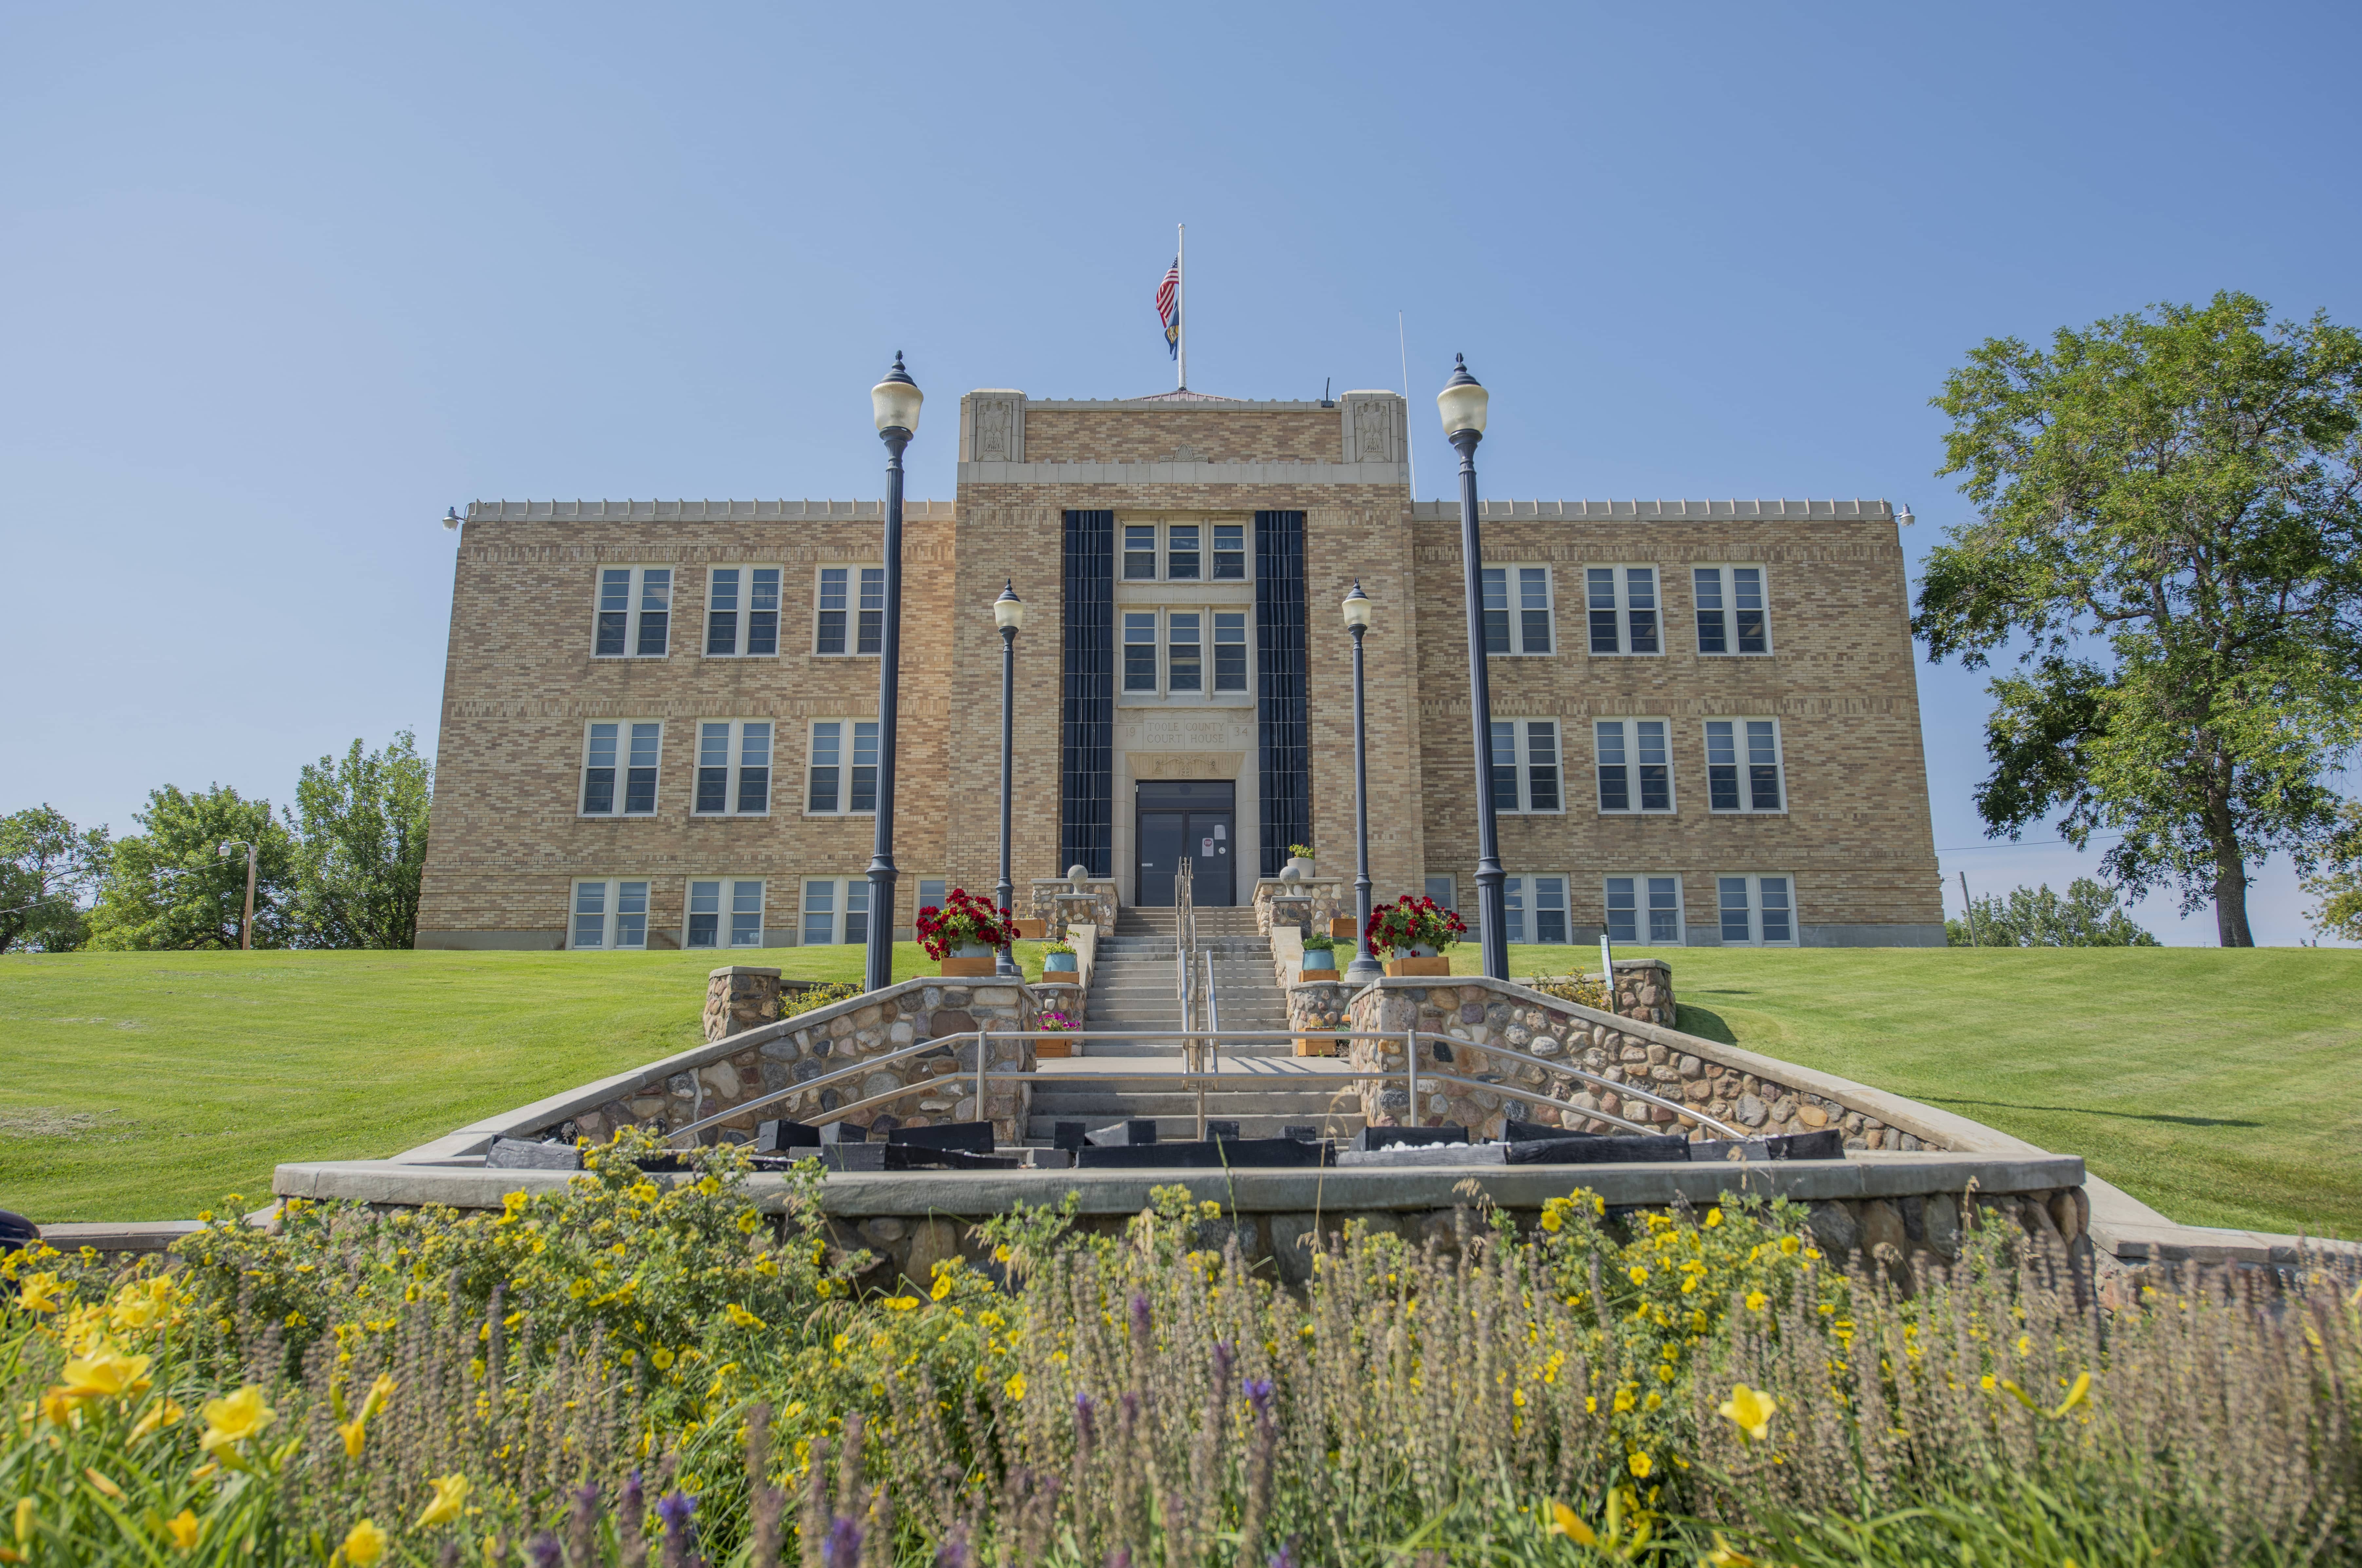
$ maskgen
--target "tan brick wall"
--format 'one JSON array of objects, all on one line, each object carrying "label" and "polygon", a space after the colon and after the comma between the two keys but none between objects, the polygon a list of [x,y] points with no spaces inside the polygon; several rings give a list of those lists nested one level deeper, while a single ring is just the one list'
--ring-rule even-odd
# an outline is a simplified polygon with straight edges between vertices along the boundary
[{"label": "tan brick wall", "polygon": [[[1942,908],[1926,801],[1903,558],[1893,522],[1575,524],[1487,521],[1482,538],[1487,562],[1551,565],[1555,603],[1555,656],[1489,660],[1494,718],[1555,717],[1563,724],[1564,814],[1500,817],[1501,860],[1508,872],[1570,873],[1573,922],[1595,926],[1605,919],[1602,878],[1610,872],[1679,873],[1690,926],[1712,928],[1716,873],[1791,873],[1802,925],[1940,924]],[[1476,849],[1459,524],[1419,521],[1414,527],[1422,629],[1420,673],[1429,871],[1457,876],[1462,906],[1473,905]],[[1780,719],[1789,811],[1781,815],[1726,815],[1707,812],[1703,721],[1728,715]],[[1591,720],[1618,716],[1668,719],[1677,811],[1672,817],[1598,813]],[[1655,657],[1590,656],[1582,596],[1584,566],[1658,564],[1665,653]],[[1773,654],[1766,658],[1697,655],[1690,566],[1737,563],[1765,567]]]},{"label": "tan brick wall", "polygon": [[[1159,408],[1056,408],[1029,403],[1025,414],[1025,454],[1030,463],[1207,461],[1215,462],[1342,461],[1342,415],[1335,409],[1305,411],[1175,405]],[[1239,505],[1235,497],[1220,504]]]},{"label": "tan brick wall", "polygon": [[[457,567],[433,835],[420,929],[560,945],[574,877],[649,877],[655,938],[673,940],[690,876],[762,876],[768,883],[767,928],[795,930],[801,878],[862,876],[870,857],[872,819],[803,815],[809,720],[876,713],[877,661],[810,655],[816,566],[877,562],[882,527],[876,517],[787,521],[486,521],[468,525]],[[1511,872],[1568,873],[1577,927],[1603,919],[1600,878],[1611,871],[1679,873],[1693,930],[1712,930],[1716,872],[1793,874],[1804,927],[1937,925],[1942,911],[1926,797],[1903,561],[1892,522],[1582,522],[1488,520],[1486,558],[1553,567],[1557,653],[1490,661],[1496,717],[1554,717],[1563,724],[1564,814],[1502,820],[1502,858]],[[1064,510],[1175,513],[1305,511],[1313,830],[1323,873],[1351,878],[1354,862],[1350,642],[1337,605],[1357,576],[1378,607],[1367,646],[1373,870],[1380,898],[1421,890],[1425,875],[1455,875],[1463,906],[1473,901],[1474,819],[1457,522],[1415,521],[1402,484],[966,484],[957,520],[913,517],[907,528],[897,860],[903,875],[895,925],[908,927],[922,877],[988,891],[997,878],[1000,646],[989,606],[1008,578],[1032,610],[1018,646],[1012,874],[1018,888],[1059,873]],[[1340,460],[1341,415],[1335,409],[1032,405],[1024,415],[1029,462],[1166,460],[1188,445],[1202,461]],[[1672,720],[1678,814],[1632,819],[1595,812],[1590,719],[1612,714]],[[657,816],[589,821],[576,815],[585,723],[594,717],[666,721]],[[777,723],[772,814],[757,819],[690,817],[696,722],[765,717]],[[1713,714],[1781,719],[1790,811],[1773,817],[1707,812],[1702,720]],[[596,571],[625,564],[675,568],[673,652],[661,661],[591,657]],[[1666,655],[1596,659],[1585,652],[1582,567],[1649,562],[1661,568]],[[1702,659],[1695,652],[1688,565],[1735,562],[1767,567],[1773,657]],[[783,567],[782,656],[747,660],[701,658],[707,565]],[[1257,813],[1251,770],[1237,807],[1243,823]],[[1248,900],[1256,867],[1240,866],[1238,898]]]}]

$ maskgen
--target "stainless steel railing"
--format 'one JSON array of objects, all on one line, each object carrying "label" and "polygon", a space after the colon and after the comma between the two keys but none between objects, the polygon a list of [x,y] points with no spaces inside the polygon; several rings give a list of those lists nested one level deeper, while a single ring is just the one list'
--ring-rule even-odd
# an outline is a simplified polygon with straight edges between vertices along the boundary
[{"label": "stainless steel railing", "polygon": [[[1418,1125],[1420,1082],[1446,1083],[1564,1111],[1568,1110],[1638,1134],[1657,1134],[1665,1124],[1648,1125],[1518,1086],[1419,1067],[1418,1044],[1434,1043],[1527,1065],[1659,1107],[1736,1143],[1749,1136],[1694,1107],[1626,1080],[1615,1079],[1564,1061],[1544,1058],[1508,1047],[1413,1030],[1375,1032],[1321,1030],[1323,1038],[1402,1043],[1405,1050],[1401,1067],[1380,1066],[1318,1075],[1221,1074],[1186,1055],[1196,1041],[1260,1043],[1290,1039],[1288,1031],[1185,1031],[1174,1032],[1123,1032],[1120,1037],[1130,1042],[1177,1041],[1186,1052],[1184,1072],[1097,1067],[1058,1072],[1056,1083],[1151,1082],[1196,1088],[1199,1136],[1204,1134],[1207,1093],[1212,1088],[1235,1093],[1255,1093],[1294,1077],[1331,1077],[1350,1082],[1404,1077],[1407,1092],[1405,1124]],[[994,1041],[1076,1040],[1078,1032],[984,1030],[933,1038],[758,1097],[667,1133],[668,1141],[686,1137],[755,1110],[874,1071],[885,1064],[974,1042],[977,1046],[974,1082],[979,1118],[988,1120],[988,1083],[995,1077],[1038,1081],[1043,1074],[990,1068],[991,1047]],[[807,1125],[823,1125],[852,1113],[944,1086],[942,1077],[925,1079],[802,1119]]]}]

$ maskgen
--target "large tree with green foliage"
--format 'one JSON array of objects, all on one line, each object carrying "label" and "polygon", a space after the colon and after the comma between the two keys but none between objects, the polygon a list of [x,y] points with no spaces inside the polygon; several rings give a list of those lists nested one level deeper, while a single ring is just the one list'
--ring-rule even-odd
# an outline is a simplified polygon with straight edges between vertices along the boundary
[{"label": "large tree with green foliage", "polygon": [[219,845],[234,841],[252,842],[260,847],[257,867],[253,946],[287,946],[291,927],[288,912],[295,859],[295,843],[266,801],[246,801],[226,785],[195,794],[170,785],[151,791],[147,812],[134,815],[145,832],[116,841],[110,868],[90,918],[90,946],[106,950],[238,947],[246,882],[246,854],[220,855]]},{"label": "large tree with green foliage", "polygon": [[106,869],[112,849],[105,827],[79,830],[62,814],[45,805],[18,811],[0,820],[0,953],[23,947],[55,953],[81,946],[86,938],[84,904]]},{"label": "large tree with green foliage", "polygon": [[414,734],[404,730],[381,752],[367,752],[357,738],[342,760],[327,756],[303,769],[290,822],[297,838],[293,920],[299,945],[346,948],[408,948],[414,944],[432,788],[432,767],[416,751]]},{"label": "large tree with green foliage", "polygon": [[1932,401],[1952,418],[1943,474],[1958,474],[1978,513],[1930,553],[1914,624],[1936,661],[1957,655],[1970,668],[2012,654],[2018,668],[1992,681],[1997,705],[1985,726],[1992,769],[1975,797],[1991,832],[2012,834],[2057,812],[2058,830],[2079,847],[2103,829],[2124,835],[2101,859],[2103,873],[2130,897],[2170,885],[2188,911],[2212,900],[2224,945],[2252,945],[2246,907],[2249,867],[2279,850],[2310,867],[2334,831],[2340,800],[2323,778],[2355,745],[2362,688],[2361,336],[2324,319],[2273,325],[2261,301],[2224,293],[2204,306],[2169,305],[2056,333],[2047,353],[2014,338],[1987,340]]},{"label": "large tree with green foliage", "polygon": [[2063,898],[2046,883],[2037,888],[2017,887],[2005,894],[1972,900],[1968,918],[1946,921],[1949,945],[2034,947],[2112,947],[2160,945],[2155,935],[2140,926],[2118,902],[2114,891],[2093,878],[2074,878]]}]

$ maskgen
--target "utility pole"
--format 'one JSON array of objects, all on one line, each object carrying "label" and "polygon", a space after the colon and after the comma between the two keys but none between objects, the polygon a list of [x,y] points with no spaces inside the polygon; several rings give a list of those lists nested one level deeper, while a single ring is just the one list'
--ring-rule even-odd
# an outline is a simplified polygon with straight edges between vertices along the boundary
[{"label": "utility pole", "polygon": [[1974,910],[1964,871],[1959,873],[1963,894],[1966,922],[1971,937],[1971,945],[1981,945],[1978,933]]},{"label": "utility pole", "polygon": [[247,853],[245,900],[241,925],[241,951],[252,951],[251,930],[253,917],[258,845],[247,841],[225,841],[218,846],[217,855],[224,859],[229,857],[235,847],[244,847]]}]

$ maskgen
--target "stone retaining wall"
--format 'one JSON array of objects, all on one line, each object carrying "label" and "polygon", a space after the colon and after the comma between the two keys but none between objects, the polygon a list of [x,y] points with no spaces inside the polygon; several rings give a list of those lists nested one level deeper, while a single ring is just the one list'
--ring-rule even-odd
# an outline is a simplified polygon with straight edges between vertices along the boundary
[{"label": "stone retaining wall", "polygon": [[[948,983],[939,977],[910,980],[747,1032],[744,1046],[695,1066],[659,1064],[635,1084],[619,1085],[599,1104],[544,1131],[569,1139],[579,1135],[602,1141],[625,1123],[659,1132],[689,1124],[760,1097],[934,1037],[967,1032],[985,1025],[1018,1032],[1032,1030],[1039,1004],[1030,985]],[[701,1135],[705,1142],[750,1140],[759,1121],[783,1117],[800,1120],[906,1086],[941,1079],[940,1093],[918,1093],[842,1119],[866,1127],[918,1126],[980,1119],[975,1095],[976,1044],[971,1043],[878,1064],[874,1072],[820,1090],[795,1094],[727,1119]],[[1030,1085],[993,1084],[990,1110],[999,1142],[1020,1143],[1031,1099]],[[997,1071],[1033,1072],[1036,1056],[1030,1041],[996,1043],[990,1065]],[[742,970],[716,970],[715,988],[729,985],[732,1008]]]},{"label": "stone retaining wall", "polygon": [[[1354,1031],[1418,1031],[1450,1037],[1421,1044],[1420,1074],[1436,1070],[1544,1093],[1565,1103],[1556,1110],[1482,1089],[1422,1082],[1418,1121],[1425,1125],[1464,1124],[1474,1137],[1497,1137],[1508,1117],[1612,1135],[1625,1131],[1588,1113],[1603,1112],[1703,1140],[1717,1136],[1692,1117],[1616,1091],[1627,1082],[1691,1106],[1753,1137],[1839,1128],[1849,1148],[1916,1150],[1929,1145],[1833,1097],[1805,1093],[1716,1059],[1716,1044],[1659,1026],[1647,1036],[1617,1030],[1617,1017],[1485,977],[1458,976],[1448,986],[1399,977],[1382,981],[1352,998],[1345,1011]],[[1363,1080],[1363,1112],[1371,1124],[1399,1125],[1408,1110],[1400,1043],[1358,1040],[1351,1054],[1356,1065],[1388,1069],[1394,1078]],[[1536,1065],[1492,1055],[1481,1048],[1493,1040],[1539,1058],[1561,1058],[1611,1080],[1607,1088]],[[1623,963],[1617,966],[1619,999],[1629,989],[1636,1011],[1672,1012],[1669,972],[1659,999],[1647,999],[1657,984],[1643,977],[1643,960],[1628,988]]]},{"label": "stone retaining wall", "polygon": [[[1064,878],[1036,878],[1030,884],[1029,911],[1032,917],[1043,920],[1050,939],[1063,939],[1065,921],[1089,919],[1090,912],[1076,903],[1060,904],[1060,898],[1074,893],[1073,886]],[[1085,890],[1093,896],[1096,918],[1091,921],[1100,931],[1113,931],[1120,911],[1117,885],[1112,879],[1093,879],[1085,884]]]},{"label": "stone retaining wall", "polygon": [[1315,933],[1328,933],[1332,919],[1354,914],[1352,885],[1341,879],[1317,878],[1290,882],[1267,878],[1257,880],[1252,897],[1258,933],[1269,937],[1273,929],[1272,900],[1283,897],[1309,899],[1310,904],[1307,931]]}]

